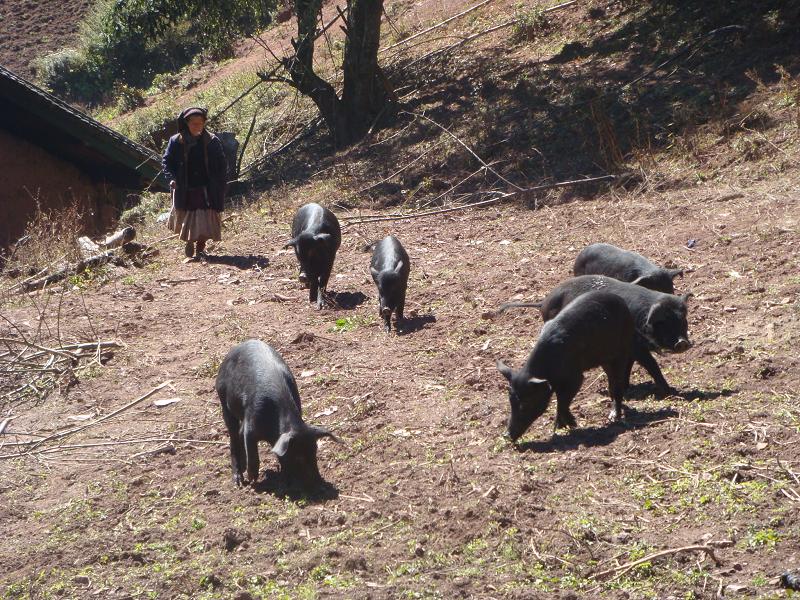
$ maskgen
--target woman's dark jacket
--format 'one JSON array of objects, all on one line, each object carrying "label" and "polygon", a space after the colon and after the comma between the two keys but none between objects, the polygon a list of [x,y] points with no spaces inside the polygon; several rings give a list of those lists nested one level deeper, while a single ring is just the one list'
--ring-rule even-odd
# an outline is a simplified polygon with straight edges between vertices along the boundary
[{"label": "woman's dark jacket", "polygon": [[[214,135],[204,130],[199,141],[191,150],[192,160],[201,160],[200,170],[205,172],[207,179],[208,203],[210,208],[220,212],[224,209],[224,200],[227,182],[227,162],[221,141]],[[185,142],[182,134],[178,133],[170,138],[162,160],[162,166],[168,177],[176,182],[174,197],[174,208],[187,211],[186,191],[189,186],[189,175],[187,166],[190,158],[190,151]]]}]

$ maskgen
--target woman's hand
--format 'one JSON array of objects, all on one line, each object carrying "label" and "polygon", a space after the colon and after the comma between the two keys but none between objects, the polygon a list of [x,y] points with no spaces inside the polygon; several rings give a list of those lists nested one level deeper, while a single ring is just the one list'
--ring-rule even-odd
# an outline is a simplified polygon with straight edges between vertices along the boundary
[{"label": "woman's hand", "polygon": [[171,180],[169,184],[171,192],[172,191],[174,191],[176,187],[176,183],[175,180]]}]

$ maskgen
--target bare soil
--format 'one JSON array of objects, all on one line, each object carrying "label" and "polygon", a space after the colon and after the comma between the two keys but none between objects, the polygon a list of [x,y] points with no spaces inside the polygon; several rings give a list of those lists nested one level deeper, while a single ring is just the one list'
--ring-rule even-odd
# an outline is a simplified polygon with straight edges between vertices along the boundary
[{"label": "bare soil", "polygon": [[91,5],[91,0],[4,0],[0,5],[0,64],[20,75],[29,79],[35,74],[31,62],[51,52],[67,47],[73,44],[79,30],[80,23]]},{"label": "bare soil", "polygon": [[[800,416],[798,405],[798,204],[787,180],[747,189],[700,187],[687,191],[579,201],[534,211],[509,205],[428,219],[347,227],[330,288],[341,307],[317,312],[305,299],[293,255],[281,249],[293,207],[290,202],[264,203],[235,213],[208,261],[184,264],[175,243],[166,242],[160,261],[143,270],[117,273],[85,290],[64,293],[59,322],[54,301],[38,315],[26,298],[2,311],[25,334],[59,323],[63,339],[119,339],[126,347],[47,402],[4,408],[15,417],[0,453],[15,453],[9,444],[76,424],[69,416],[107,414],[166,380],[173,384],[155,398],[179,397],[181,401],[159,409],[147,401],[64,442],[73,446],[5,460],[0,480],[5,541],[0,552],[4,597],[248,597],[428,597],[562,598],[716,597],[718,589],[771,598],[781,571],[797,565]],[[580,428],[552,433],[552,408],[515,448],[501,438],[508,411],[504,381],[493,366],[497,358],[519,367],[541,328],[538,314],[522,311],[494,318],[490,311],[509,298],[537,299],[569,275],[573,258],[584,245],[599,240],[615,243],[688,270],[678,289],[692,294],[689,328],[695,346],[685,354],[658,358],[679,395],[657,399],[647,375],[636,370],[624,427],[605,423],[609,403],[600,371],[590,373],[574,405]],[[320,468],[332,489],[319,497],[286,497],[267,447],[263,447],[264,474],[256,488],[236,489],[231,482],[226,436],[213,386],[216,367],[229,347],[250,336],[276,346],[297,376],[307,421],[332,428],[346,444],[320,443]],[[405,243],[412,260],[407,333],[386,335],[380,325],[364,244],[392,232]],[[714,542],[719,565],[697,552],[679,553],[596,582],[591,575],[663,549]]]}]

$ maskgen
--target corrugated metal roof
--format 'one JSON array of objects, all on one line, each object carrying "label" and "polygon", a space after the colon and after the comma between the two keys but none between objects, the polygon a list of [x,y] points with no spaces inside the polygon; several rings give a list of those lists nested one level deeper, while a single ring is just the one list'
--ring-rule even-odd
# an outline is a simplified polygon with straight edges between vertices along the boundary
[{"label": "corrugated metal roof", "polygon": [[0,125],[58,155],[63,159],[75,162],[81,167],[94,171],[94,175],[121,187],[140,189],[149,186],[151,190],[168,191],[168,182],[161,172],[161,159],[158,154],[104,125],[50,93],[35,85],[0,65]]}]

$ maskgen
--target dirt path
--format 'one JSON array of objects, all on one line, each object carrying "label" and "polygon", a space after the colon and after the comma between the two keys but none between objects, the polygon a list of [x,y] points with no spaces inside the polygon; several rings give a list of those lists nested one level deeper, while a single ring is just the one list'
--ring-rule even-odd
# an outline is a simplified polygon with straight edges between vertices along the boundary
[{"label": "dirt path", "polygon": [[[760,595],[774,588],[776,575],[799,562],[798,484],[781,469],[799,472],[800,412],[798,408],[798,201],[777,183],[767,189],[710,189],[574,203],[533,212],[511,206],[456,214],[445,218],[348,228],[330,287],[348,308],[317,312],[297,284],[294,256],[280,249],[288,231],[288,213],[271,216],[255,207],[229,222],[215,262],[183,265],[176,246],[168,246],[157,266],[120,275],[99,289],[65,296],[61,326],[69,335],[120,339],[127,347],[64,394],[16,412],[13,431],[39,432],[73,423],[69,415],[105,414],[168,379],[175,388],[157,396],[182,398],[164,409],[145,403],[69,442],[180,438],[163,452],[163,441],[73,450],[2,462],[0,503],[7,539],[0,552],[4,598],[39,597],[59,590],[68,597],[246,598],[251,597],[483,597],[506,598],[601,597],[712,597],[721,584]],[[541,327],[538,314],[522,311],[494,319],[481,316],[508,298],[538,299],[568,274],[578,249],[601,239],[688,269],[678,291],[691,291],[690,332],[696,345],[686,354],[657,359],[681,396],[657,399],[644,373],[636,370],[627,427],[606,426],[605,379],[593,371],[573,405],[581,428],[552,437],[552,409],[530,429],[520,452],[501,439],[508,410],[504,380],[494,371],[497,358],[519,367]],[[332,428],[346,444],[321,443],[320,470],[337,491],[332,498],[299,502],[273,494],[276,464],[261,447],[267,473],[257,491],[231,485],[224,428],[213,388],[215,368],[230,346],[252,335],[278,348],[298,379],[306,420]],[[385,335],[379,323],[364,243],[391,232],[404,241],[413,263],[407,312],[414,327],[406,336]],[[635,569],[601,588],[589,575],[662,549],[719,541],[720,567],[696,553],[679,554]],[[7,318],[34,328],[36,312],[20,307],[3,310]]]}]

